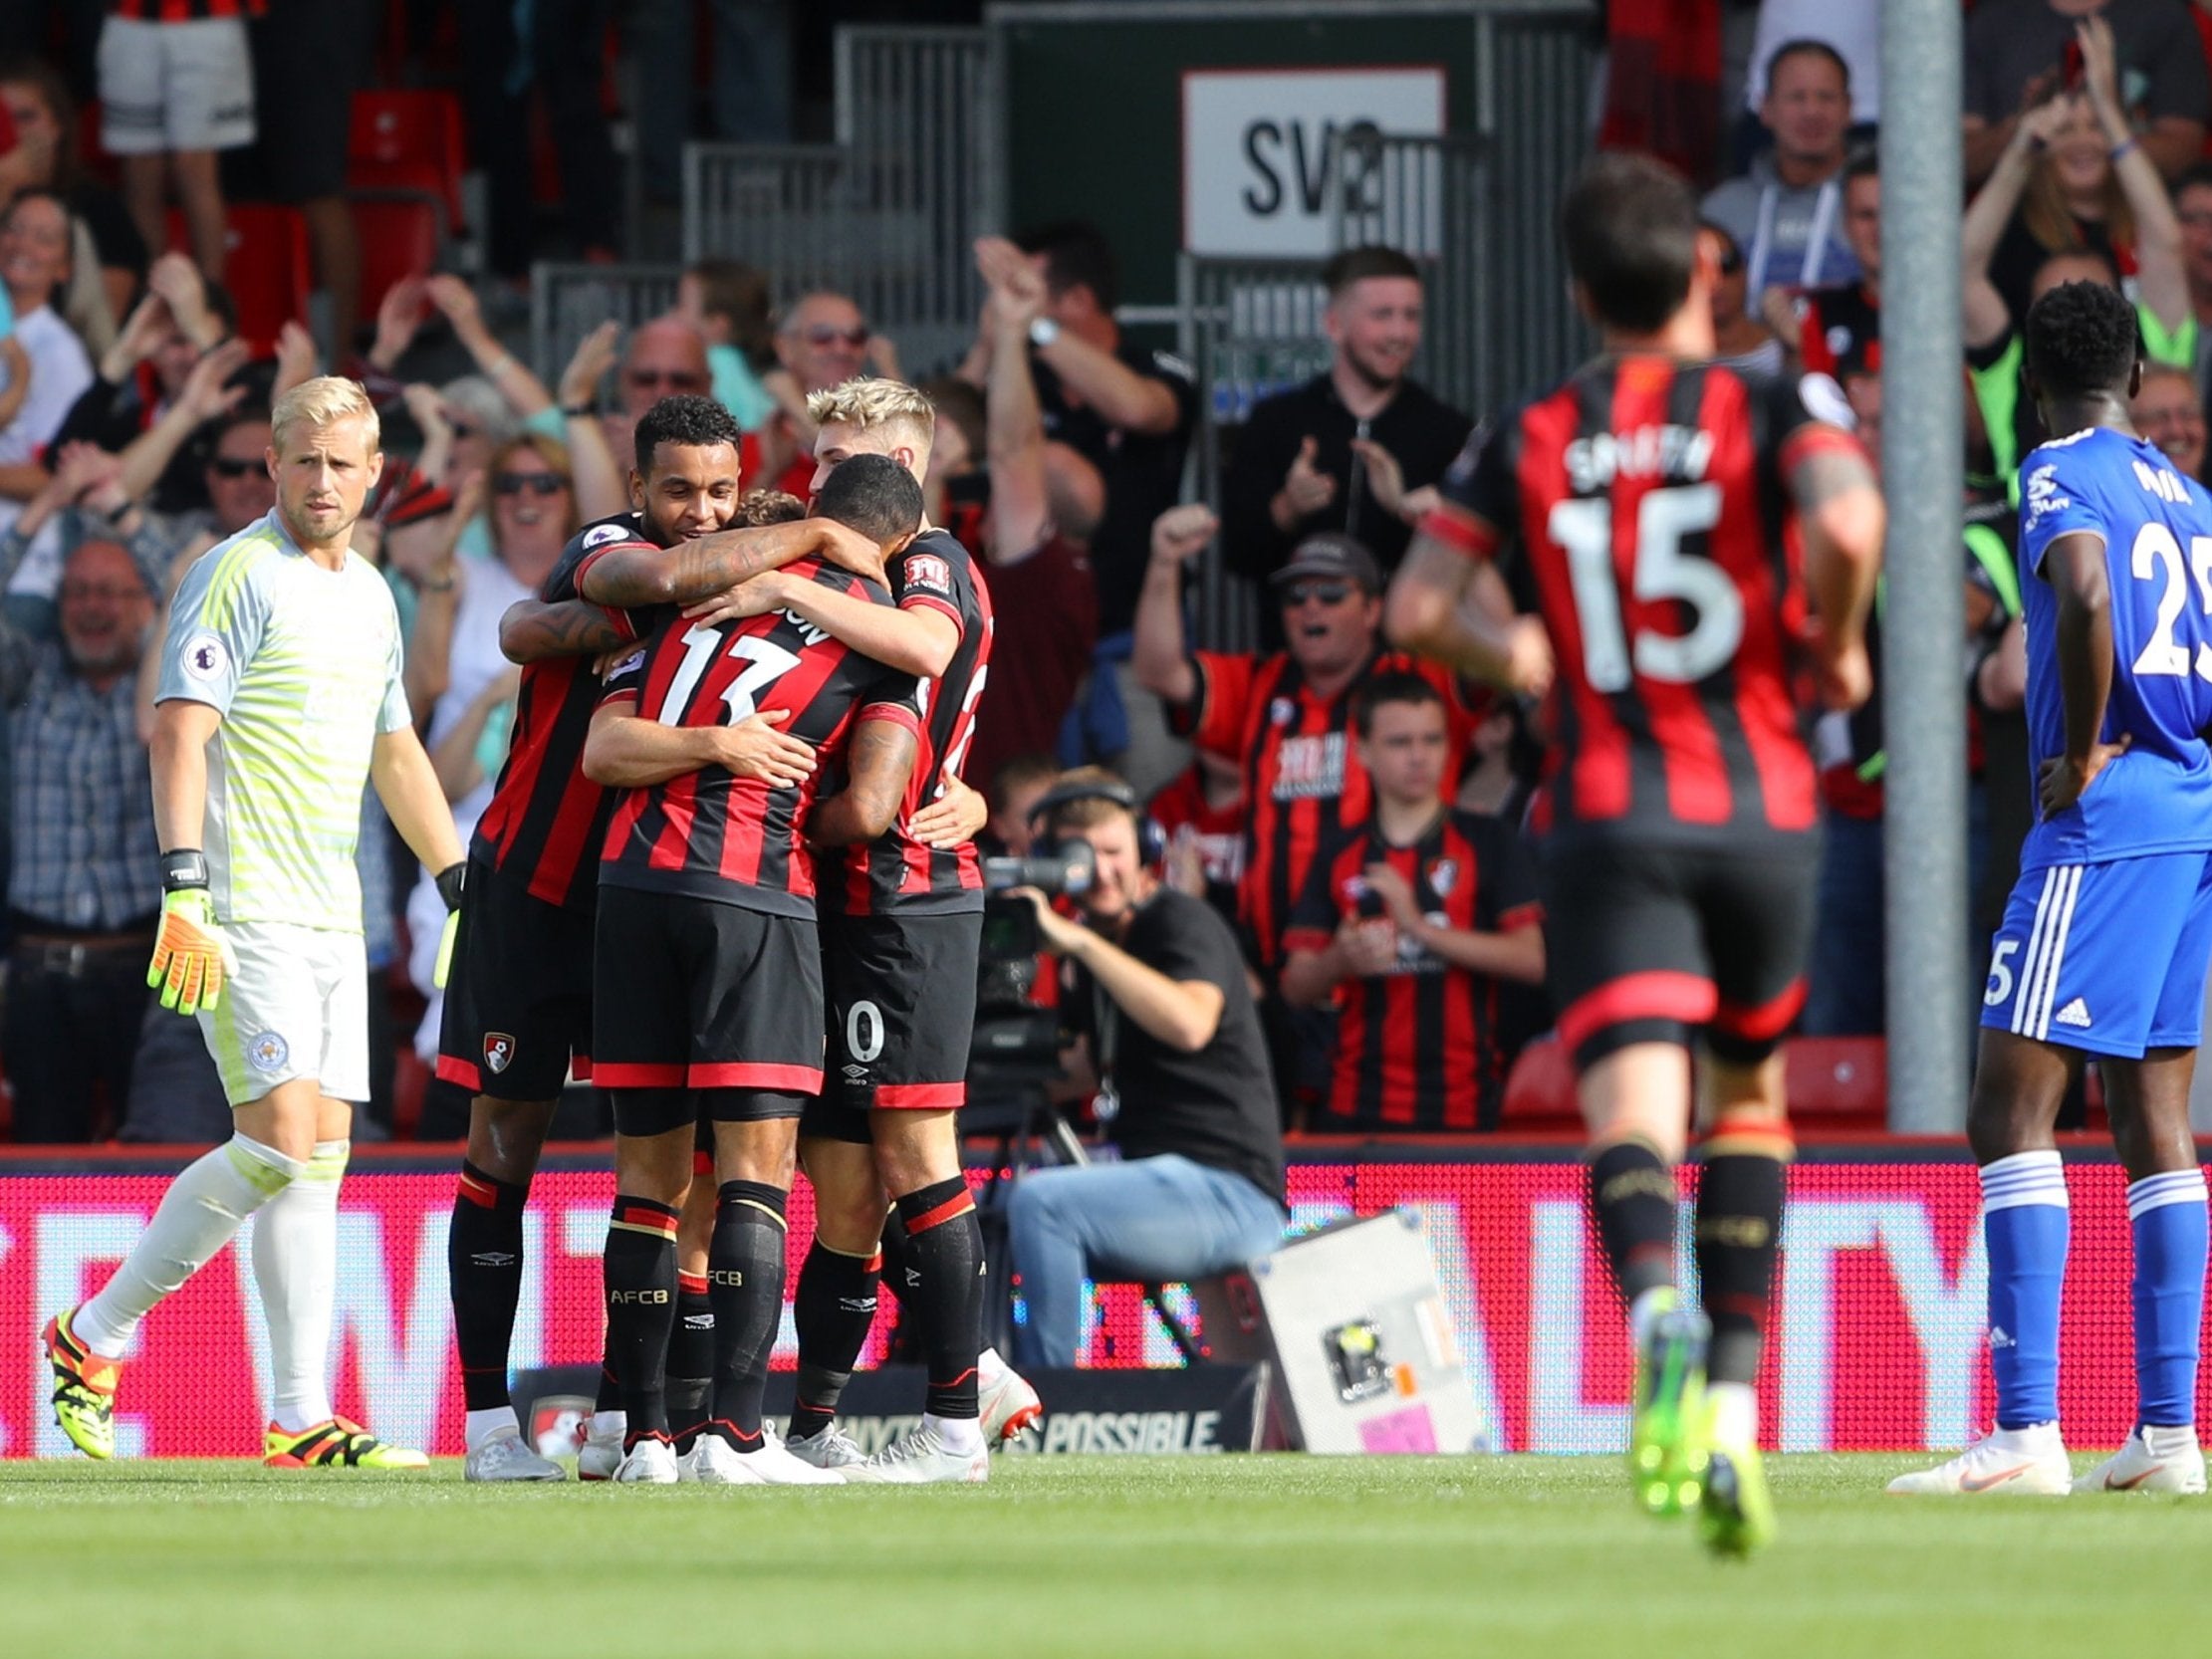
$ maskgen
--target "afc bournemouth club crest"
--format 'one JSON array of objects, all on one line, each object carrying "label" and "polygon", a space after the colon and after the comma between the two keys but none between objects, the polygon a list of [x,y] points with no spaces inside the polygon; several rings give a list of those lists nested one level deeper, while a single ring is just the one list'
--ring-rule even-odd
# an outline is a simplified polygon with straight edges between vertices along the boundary
[{"label": "afc bournemouth club crest", "polygon": [[515,1039],[509,1034],[494,1032],[485,1034],[483,1044],[483,1057],[486,1067],[494,1074],[503,1073],[513,1060],[515,1051]]}]

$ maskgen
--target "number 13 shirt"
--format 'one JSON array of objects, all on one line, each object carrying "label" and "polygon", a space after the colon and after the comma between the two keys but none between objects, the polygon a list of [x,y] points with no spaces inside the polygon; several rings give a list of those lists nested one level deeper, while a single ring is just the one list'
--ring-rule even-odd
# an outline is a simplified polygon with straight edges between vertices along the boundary
[{"label": "number 13 shirt", "polygon": [[1542,616],[1558,659],[1547,722],[1554,739],[1532,827],[1540,830],[1597,823],[1673,835],[1725,830],[1806,830],[1817,821],[1817,781],[1793,691],[1794,651],[1806,616],[1800,561],[1786,478],[1819,445],[1850,445],[1841,393],[1824,377],[1772,381],[1713,364],[1638,356],[1598,359],[1548,395],[1477,431],[1445,477],[1423,532],[1473,558],[1499,556],[1521,607]]}]

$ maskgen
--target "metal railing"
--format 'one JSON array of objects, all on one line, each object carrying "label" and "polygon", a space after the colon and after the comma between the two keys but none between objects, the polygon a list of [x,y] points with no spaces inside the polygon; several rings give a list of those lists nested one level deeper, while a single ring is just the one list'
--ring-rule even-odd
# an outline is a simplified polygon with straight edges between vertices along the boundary
[{"label": "metal railing", "polygon": [[604,322],[613,319],[628,330],[674,307],[680,267],[663,265],[540,262],[532,267],[531,354],[534,368],[549,388],[557,385],[560,373],[584,337]]},{"label": "metal railing", "polygon": [[683,146],[683,256],[686,263],[709,257],[735,258],[765,273],[780,304],[817,287],[848,291],[856,272],[869,262],[860,243],[863,220],[847,151],[832,145],[769,145],[693,141]]}]

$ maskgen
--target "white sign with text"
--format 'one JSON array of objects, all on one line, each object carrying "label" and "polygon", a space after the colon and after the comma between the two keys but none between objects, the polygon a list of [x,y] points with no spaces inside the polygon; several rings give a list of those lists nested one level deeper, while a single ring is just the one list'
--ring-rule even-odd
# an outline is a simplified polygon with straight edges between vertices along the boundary
[{"label": "white sign with text", "polygon": [[[1324,257],[1331,251],[1335,212],[1327,170],[1332,135],[1364,123],[1385,134],[1438,135],[1446,129],[1446,80],[1441,66],[1190,71],[1182,77],[1183,242],[1189,252],[1218,257]],[[1394,166],[1376,173],[1362,156],[1352,157],[1338,188],[1362,191],[1381,200],[1404,197],[1411,212],[1389,214],[1392,242],[1415,254],[1433,251],[1436,213],[1431,178],[1394,179]]]}]

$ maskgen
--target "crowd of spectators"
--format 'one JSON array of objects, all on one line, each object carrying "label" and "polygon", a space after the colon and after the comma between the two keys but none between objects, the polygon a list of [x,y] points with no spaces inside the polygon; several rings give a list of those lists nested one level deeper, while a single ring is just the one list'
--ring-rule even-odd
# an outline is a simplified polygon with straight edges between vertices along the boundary
[{"label": "crowd of spectators", "polygon": [[[1424,266],[1387,246],[1348,249],[1324,269],[1327,369],[1260,401],[1223,439],[1218,502],[1185,499],[1203,392],[1190,366],[1123,334],[1115,250],[1091,224],[1055,223],[974,246],[984,300],[971,348],[954,363],[909,363],[846,294],[783,294],[733,260],[692,264],[666,316],[588,335],[551,388],[504,342],[506,283],[552,233],[572,252],[619,254],[614,189],[568,188],[566,223],[531,218],[527,110],[596,103],[600,74],[576,49],[606,23],[592,0],[458,7],[464,39],[527,75],[470,75],[469,141],[491,203],[482,274],[399,281],[357,331],[344,198],[312,141],[273,75],[304,50],[331,53],[331,87],[361,83],[378,7],[333,3],[100,31],[92,52],[56,6],[41,33],[0,34],[0,701],[5,707],[7,991],[0,1043],[17,1141],[208,1139],[226,1130],[220,1089],[188,1024],[149,1012],[141,978],[158,900],[143,736],[163,606],[192,560],[272,508],[263,457],[272,395],[330,363],[363,379],[381,407],[393,457],[356,546],[384,569],[407,632],[406,689],[464,835],[504,759],[518,682],[498,639],[507,604],[535,592],[578,527],[626,506],[632,426],[663,395],[709,392],[744,429],[746,480],[809,496],[816,464],[807,397],[860,373],[917,379],[939,410],[926,510],[978,556],[1000,620],[965,776],[991,798],[993,843],[1026,853],[1033,805],[1070,766],[1108,765],[1150,802],[1162,879],[1235,923],[1288,1125],[1349,1131],[1494,1128],[1516,1054],[1547,1027],[1541,929],[1518,826],[1542,771],[1542,714],[1391,651],[1380,633],[1381,591],[1477,419],[1419,384]],[[2036,296],[2063,281],[2112,283],[2136,304],[2149,359],[2135,418],[2185,472],[2205,475],[2205,375],[2212,370],[2212,87],[2185,0],[1979,0],[1968,19],[1964,251],[1967,663],[1977,920],[1995,919],[2029,813],[2012,471],[2041,434],[2021,383],[2017,323]],[[1873,9],[1773,0],[1717,8],[1746,73],[1711,94],[1702,142],[1673,157],[1710,183],[1704,213],[1724,277],[1714,320],[1723,358],[1750,371],[1830,373],[1870,451],[1881,448],[1878,49]],[[1806,1034],[1878,1035],[1882,1021],[1882,739],[1877,702],[1816,730],[1830,819]],[[369,1131],[448,1134],[466,1105],[420,1083],[435,1050],[437,895],[369,801],[361,845],[371,965],[388,971]],[[329,307],[322,342],[295,326],[254,357],[223,281],[227,186],[301,203]],[[789,135],[790,7],[717,7],[716,88],[757,87],[725,104],[729,137]],[[1192,631],[1193,572],[1209,560],[1264,594],[1257,650],[1200,649]],[[611,177],[604,118],[553,125],[564,179]],[[695,128],[655,110],[637,132],[648,164]],[[670,7],[638,6],[632,50],[667,53]],[[1614,9],[1615,69],[1634,64],[1643,5]],[[1615,73],[1605,129],[1634,130],[1636,109]],[[77,94],[99,97],[98,125],[77,119]]]}]

